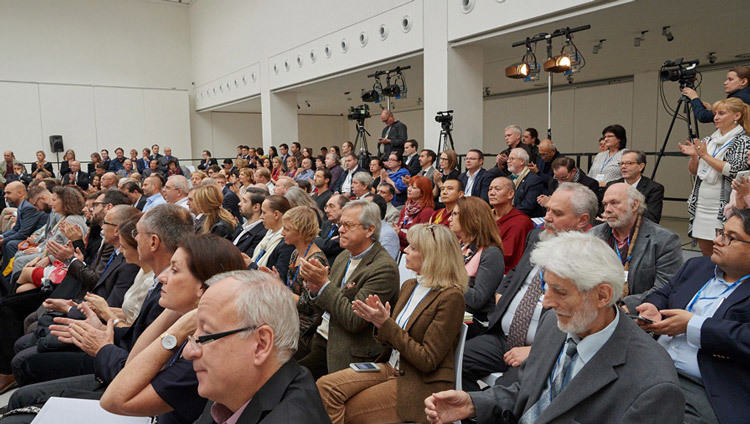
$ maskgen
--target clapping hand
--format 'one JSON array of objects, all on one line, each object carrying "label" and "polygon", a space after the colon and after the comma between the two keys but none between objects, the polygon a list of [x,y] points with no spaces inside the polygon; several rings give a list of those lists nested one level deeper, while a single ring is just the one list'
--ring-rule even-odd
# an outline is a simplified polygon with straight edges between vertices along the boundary
[{"label": "clapping hand", "polygon": [[380,329],[383,324],[390,316],[391,308],[389,302],[384,305],[381,303],[380,298],[376,295],[369,295],[366,299],[366,303],[359,300],[355,300],[352,302],[353,312],[358,316],[374,324],[376,328]]}]

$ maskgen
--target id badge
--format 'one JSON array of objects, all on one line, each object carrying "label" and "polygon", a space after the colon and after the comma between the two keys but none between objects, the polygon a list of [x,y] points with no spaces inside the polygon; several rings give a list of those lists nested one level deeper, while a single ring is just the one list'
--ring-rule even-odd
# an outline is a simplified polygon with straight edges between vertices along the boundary
[{"label": "id badge", "polygon": [[701,179],[705,179],[705,178],[707,175],[709,170],[708,167],[704,167],[698,170],[698,175]]},{"label": "id badge", "polygon": [[605,180],[605,175],[600,173],[595,176],[595,179],[599,182],[604,182]]}]

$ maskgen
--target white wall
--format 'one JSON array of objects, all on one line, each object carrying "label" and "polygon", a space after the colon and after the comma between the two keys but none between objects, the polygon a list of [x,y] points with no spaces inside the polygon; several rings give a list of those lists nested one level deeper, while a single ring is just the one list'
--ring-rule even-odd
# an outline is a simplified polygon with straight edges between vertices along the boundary
[{"label": "white wall", "polygon": [[127,150],[153,144],[170,145],[175,155],[185,157],[191,155],[189,98],[190,76],[189,17],[187,7],[150,1],[92,0],[36,0],[32,1],[0,0],[0,51],[3,55],[0,66],[0,137],[24,161],[32,161],[36,150],[49,151],[48,135],[63,134],[65,147],[77,149],[79,159],[87,159],[90,152],[104,148],[112,151],[119,145]]}]

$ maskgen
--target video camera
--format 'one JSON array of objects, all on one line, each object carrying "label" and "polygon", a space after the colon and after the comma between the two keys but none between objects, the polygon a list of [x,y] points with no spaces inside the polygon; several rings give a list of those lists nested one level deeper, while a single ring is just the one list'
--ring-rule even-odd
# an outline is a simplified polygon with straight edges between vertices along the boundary
[{"label": "video camera", "polygon": [[347,116],[348,120],[365,121],[363,120],[371,117],[369,106],[364,104],[358,106],[349,108],[349,111]]},{"label": "video camera", "polygon": [[671,81],[680,83],[680,89],[687,87],[694,89],[697,72],[697,65],[699,64],[699,60],[685,61],[682,57],[674,61],[666,61],[662,66],[660,72],[660,81]]},{"label": "video camera", "polygon": [[435,117],[435,121],[441,124],[444,129],[452,126],[453,115],[453,110],[448,110],[446,111],[438,111]]}]

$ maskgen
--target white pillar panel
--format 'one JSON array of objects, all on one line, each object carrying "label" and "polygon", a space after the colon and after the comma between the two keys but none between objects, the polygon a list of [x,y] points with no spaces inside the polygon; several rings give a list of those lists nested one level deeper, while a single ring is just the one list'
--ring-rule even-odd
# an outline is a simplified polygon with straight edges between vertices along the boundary
[{"label": "white pillar panel", "polygon": [[[454,127],[453,136],[456,148],[459,153],[464,153],[472,148],[483,149],[483,63],[484,55],[482,47],[476,46],[463,46],[448,49],[448,109],[454,109]],[[435,125],[434,118],[430,124]]]},{"label": "white pillar panel", "polygon": [[448,21],[447,10],[447,2],[443,1],[429,2],[430,7],[424,6],[424,17],[423,21],[424,31],[423,44],[424,57],[423,61],[424,75],[424,143],[425,148],[436,150],[441,129],[434,119],[436,112],[449,109],[448,94],[448,44],[447,25]]},{"label": "white pillar panel", "polygon": [[297,110],[297,94],[293,91],[278,93],[267,91],[261,95],[263,148],[267,149],[271,146],[278,146],[283,143],[291,144],[290,143],[298,140],[299,136]]}]

